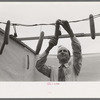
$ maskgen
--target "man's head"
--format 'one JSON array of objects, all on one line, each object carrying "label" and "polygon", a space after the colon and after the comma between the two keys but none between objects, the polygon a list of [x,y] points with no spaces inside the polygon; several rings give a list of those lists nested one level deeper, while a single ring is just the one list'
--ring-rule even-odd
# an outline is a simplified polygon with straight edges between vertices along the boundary
[{"label": "man's head", "polygon": [[62,46],[59,46],[58,48],[57,55],[58,60],[59,58],[59,63],[63,64],[68,63],[69,60],[71,55],[70,56],[70,52],[66,47]]}]

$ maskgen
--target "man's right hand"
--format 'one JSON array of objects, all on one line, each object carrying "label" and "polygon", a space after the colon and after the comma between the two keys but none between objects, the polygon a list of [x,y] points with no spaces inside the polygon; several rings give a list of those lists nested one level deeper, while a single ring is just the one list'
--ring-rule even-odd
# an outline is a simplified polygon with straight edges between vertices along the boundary
[{"label": "man's right hand", "polygon": [[47,52],[45,53],[49,53],[49,52],[53,47],[57,45],[58,41],[58,38],[55,36],[51,38],[49,42],[49,45],[45,51]]},{"label": "man's right hand", "polygon": [[51,38],[49,42],[49,45],[45,51],[48,53],[49,53],[49,52],[53,47],[57,45],[58,41],[58,36],[62,34],[61,33],[59,29],[59,23],[60,25],[59,20],[56,21],[55,29],[55,33],[54,37]]},{"label": "man's right hand", "polygon": [[58,38],[55,36],[51,38],[49,42],[49,46],[51,47],[56,46],[58,42]]}]

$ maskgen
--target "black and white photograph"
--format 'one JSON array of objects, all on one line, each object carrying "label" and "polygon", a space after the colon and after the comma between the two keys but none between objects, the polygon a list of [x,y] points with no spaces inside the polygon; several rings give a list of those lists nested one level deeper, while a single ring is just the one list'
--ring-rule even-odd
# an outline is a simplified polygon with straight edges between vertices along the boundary
[{"label": "black and white photograph", "polygon": [[[80,86],[76,84],[87,82],[87,83],[91,88],[91,84],[95,83],[100,84],[100,78],[100,2],[0,2],[0,83],[5,84],[11,82],[15,82],[14,87],[17,82],[22,86],[22,82],[26,87],[28,81],[31,86],[30,88],[36,83],[44,89],[48,91],[42,92],[40,97],[44,97],[45,92],[47,97],[51,97],[52,94],[54,98],[55,97],[63,97],[63,98],[70,97],[78,97],[77,92],[72,96],[71,94],[71,90],[68,90],[69,95],[65,95],[65,93],[60,96],[60,91],[57,96],[53,93],[57,90],[51,91],[51,89],[59,87],[63,89],[67,90],[66,85],[70,84],[74,84],[71,89],[75,86]],[[82,94],[87,96],[99,97],[98,92],[95,96],[91,93],[88,95],[86,90],[85,93],[80,93],[80,97],[82,97]],[[91,89],[89,88],[90,92],[93,88],[93,92],[94,94],[95,90],[100,90],[94,87]],[[41,91],[41,88],[34,91],[37,93]],[[79,87],[76,91],[74,88],[73,92],[77,91],[79,92]],[[81,90],[85,90],[85,88],[81,86]],[[27,97],[26,95],[22,95],[22,97]],[[11,96],[10,92],[7,97]],[[29,91],[23,91],[26,93]],[[46,89],[45,84],[47,87]],[[30,96],[33,97],[35,96]]]}]

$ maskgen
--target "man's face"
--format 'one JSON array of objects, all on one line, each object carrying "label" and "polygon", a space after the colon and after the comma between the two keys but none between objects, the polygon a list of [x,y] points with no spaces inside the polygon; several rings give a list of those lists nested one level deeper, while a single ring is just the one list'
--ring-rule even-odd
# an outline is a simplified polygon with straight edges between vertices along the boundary
[{"label": "man's face", "polygon": [[70,57],[69,54],[68,50],[65,48],[63,47],[58,50],[57,58],[58,58],[60,63],[63,64],[67,63]]}]

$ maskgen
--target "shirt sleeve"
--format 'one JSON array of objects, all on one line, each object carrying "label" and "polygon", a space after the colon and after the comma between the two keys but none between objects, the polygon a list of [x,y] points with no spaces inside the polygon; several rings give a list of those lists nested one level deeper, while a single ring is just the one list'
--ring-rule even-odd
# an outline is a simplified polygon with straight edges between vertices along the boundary
[{"label": "shirt sleeve", "polygon": [[47,64],[45,64],[47,60],[47,55],[49,55],[45,52],[41,55],[40,55],[39,59],[37,61],[36,66],[37,70],[48,77],[50,77],[51,71],[51,67],[46,65]]},{"label": "shirt sleeve", "polygon": [[72,42],[73,56],[73,67],[76,75],[78,76],[79,75],[82,64],[82,53],[81,46],[77,38],[74,36],[75,37],[71,38]]}]

